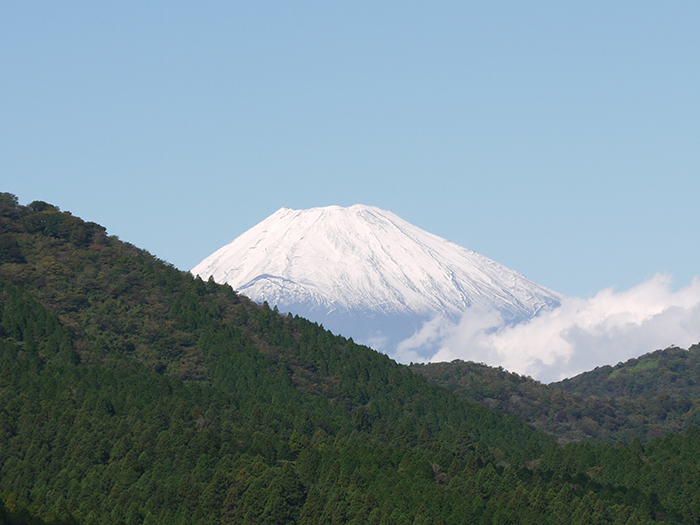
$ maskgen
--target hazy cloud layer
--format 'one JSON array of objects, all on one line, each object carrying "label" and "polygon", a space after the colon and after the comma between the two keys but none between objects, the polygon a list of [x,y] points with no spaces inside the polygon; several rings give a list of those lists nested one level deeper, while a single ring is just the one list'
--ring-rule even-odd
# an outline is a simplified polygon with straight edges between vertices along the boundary
[{"label": "hazy cloud layer", "polygon": [[433,361],[470,360],[498,366],[548,382],[559,380],[605,364],[614,364],[645,353],[673,345],[684,347],[700,342],[700,281],[696,278],[689,286],[673,292],[671,276],[658,274],[652,278],[625,291],[618,292],[611,288],[603,290],[590,298],[566,297],[559,308],[545,313],[527,322],[507,327],[498,312],[469,310],[458,324],[437,318],[427,323],[410,338],[399,344],[394,358],[402,362],[426,360],[421,357],[421,350],[427,344],[440,349],[428,360]]}]

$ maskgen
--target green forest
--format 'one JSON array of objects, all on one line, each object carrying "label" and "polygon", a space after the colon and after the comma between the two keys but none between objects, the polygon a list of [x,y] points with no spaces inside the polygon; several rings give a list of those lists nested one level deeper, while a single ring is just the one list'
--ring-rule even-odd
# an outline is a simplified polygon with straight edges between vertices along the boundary
[{"label": "green forest", "polygon": [[557,440],[561,444],[589,439],[614,443],[619,440],[630,442],[635,438],[645,442],[672,432],[680,432],[700,423],[700,383],[694,379],[700,377],[700,345],[695,345],[687,350],[675,347],[656,351],[613,367],[604,366],[564,381],[546,385],[528,377],[478,363],[460,361],[411,365],[412,370],[463,399],[473,401],[506,414],[511,414]]},{"label": "green forest", "polygon": [[[686,421],[658,436],[607,433],[604,439],[562,440],[522,416],[482,402],[486,397],[504,403],[498,395],[462,396],[373,350],[336,335],[305,319],[280,314],[274,306],[255,304],[226,286],[205,282],[111,235],[104,228],[41,201],[21,206],[14,195],[0,193],[0,524],[365,524],[597,524],[698,523],[700,519],[700,429]],[[672,392],[674,403],[689,393],[682,389]],[[584,390],[574,394],[558,389],[564,395],[598,395]],[[695,410],[692,398],[684,414]]]}]

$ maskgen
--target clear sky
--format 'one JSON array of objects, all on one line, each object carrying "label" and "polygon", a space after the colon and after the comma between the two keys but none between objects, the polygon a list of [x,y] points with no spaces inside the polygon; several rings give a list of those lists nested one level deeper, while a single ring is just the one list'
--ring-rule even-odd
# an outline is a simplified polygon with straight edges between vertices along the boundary
[{"label": "clear sky", "polygon": [[628,289],[659,272],[671,273],[677,287],[686,286],[700,271],[700,2],[162,2],[32,2],[5,0],[0,5],[0,190],[16,194],[22,204],[41,199],[108,227],[108,231],[186,270],[282,206],[295,208],[362,203],[390,210],[411,223],[493,259],[562,294],[589,297],[604,288]]}]

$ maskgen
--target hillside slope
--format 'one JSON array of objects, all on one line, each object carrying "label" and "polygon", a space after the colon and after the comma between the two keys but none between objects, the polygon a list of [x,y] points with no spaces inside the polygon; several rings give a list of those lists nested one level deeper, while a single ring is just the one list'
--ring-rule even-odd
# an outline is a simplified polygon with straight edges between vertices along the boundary
[{"label": "hillside slope", "polygon": [[[646,441],[660,437],[670,432],[678,432],[700,423],[700,396],[687,389],[680,390],[666,394],[642,397],[629,395],[618,397],[563,390],[556,384],[546,385],[535,380],[505,370],[471,362],[456,361],[449,363],[412,364],[411,369],[434,383],[454,393],[462,399],[477,402],[506,414],[511,414],[563,443],[591,438],[610,442],[639,440]],[[679,383],[693,382],[691,370],[685,370]]]},{"label": "hillside slope", "polygon": [[[230,288],[195,278],[106,233],[104,229],[40,201],[22,207],[12,195],[0,194],[0,493],[6,505],[18,505],[46,519],[73,517],[81,523],[125,524],[332,523],[560,523],[614,523],[691,522],[700,518],[700,473],[695,459],[700,451],[700,431],[694,429],[643,445],[611,447],[571,446],[561,448],[512,417],[507,418],[477,404],[461,401],[381,354],[333,334],[304,319],[288,317],[236,294]],[[669,457],[676,458],[672,472],[667,469]]]},{"label": "hillside slope", "polygon": [[613,366],[603,366],[557,383],[552,383],[552,386],[568,391],[591,395],[617,397],[631,397],[654,398],[660,396],[680,397],[700,400],[700,345],[695,345],[686,350],[676,347],[655,351]]}]

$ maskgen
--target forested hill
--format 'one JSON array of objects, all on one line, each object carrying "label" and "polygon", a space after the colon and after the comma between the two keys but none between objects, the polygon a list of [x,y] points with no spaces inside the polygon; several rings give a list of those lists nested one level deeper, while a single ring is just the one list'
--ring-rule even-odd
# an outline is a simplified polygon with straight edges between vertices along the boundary
[{"label": "forested hill", "polygon": [[40,201],[22,207],[13,195],[0,193],[0,494],[7,512],[0,520],[17,522],[17,508],[46,520],[63,519],[87,524],[390,523],[690,523],[700,518],[700,432],[697,428],[645,444],[560,446],[516,420],[459,399],[378,353],[333,334],[303,319],[282,316],[266,305],[258,306],[227,287],[197,279],[108,234],[105,229]]},{"label": "forested hill", "polygon": [[[693,425],[700,424],[700,393],[694,392],[690,386],[698,376],[692,368],[672,365],[676,373],[671,377],[678,388],[667,387],[669,382],[650,374],[642,380],[658,395],[634,396],[628,378],[639,380],[637,372],[622,371],[618,377],[613,379],[619,387],[620,397],[605,394],[606,380],[612,372],[611,367],[603,367],[561,383],[546,385],[527,377],[482,364],[457,360],[449,363],[412,364],[411,369],[437,385],[447,389],[462,399],[476,402],[505,414],[512,414],[562,443],[592,439],[616,443],[619,439],[629,443],[634,439],[645,441],[673,432],[683,431]],[[693,362],[687,357],[698,351],[695,347],[688,351],[673,349],[648,354],[659,356],[654,363],[672,361]],[[654,369],[669,378],[666,364]],[[649,366],[635,364],[630,369],[650,371]],[[572,391],[562,390],[569,384]],[[639,362],[647,362],[644,356]],[[585,385],[596,388],[580,388]]]},{"label": "forested hill", "polygon": [[613,366],[603,366],[569,379],[551,385],[570,392],[576,392],[587,395],[618,397],[633,397],[654,398],[660,396],[682,397],[692,399],[700,399],[700,345],[695,345],[686,350],[676,347],[655,351]]}]

